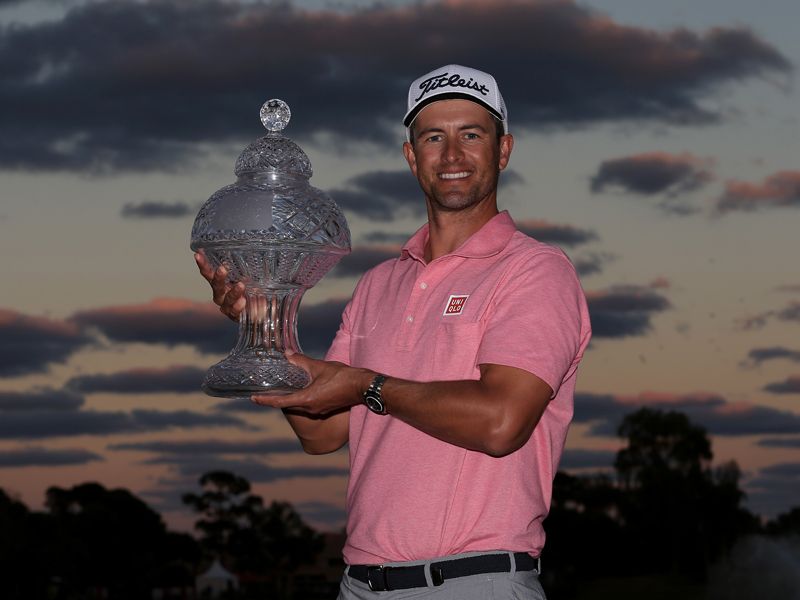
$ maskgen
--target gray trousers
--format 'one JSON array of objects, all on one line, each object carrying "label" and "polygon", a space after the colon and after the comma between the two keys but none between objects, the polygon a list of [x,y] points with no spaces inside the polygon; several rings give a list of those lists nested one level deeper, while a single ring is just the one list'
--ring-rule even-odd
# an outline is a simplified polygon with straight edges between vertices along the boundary
[{"label": "gray trousers", "polygon": [[[338,600],[394,600],[417,599],[444,600],[545,600],[545,596],[538,579],[538,570],[516,572],[512,554],[512,569],[510,573],[491,573],[468,576],[447,580],[440,586],[434,586],[430,578],[430,564],[443,559],[439,558],[423,561],[416,561],[400,563],[386,563],[386,566],[410,566],[422,564],[427,565],[426,576],[428,587],[376,592],[370,590],[367,584],[349,576],[346,569],[340,587]],[[446,557],[450,559],[485,554],[473,552]],[[497,552],[484,553],[493,554]]]}]

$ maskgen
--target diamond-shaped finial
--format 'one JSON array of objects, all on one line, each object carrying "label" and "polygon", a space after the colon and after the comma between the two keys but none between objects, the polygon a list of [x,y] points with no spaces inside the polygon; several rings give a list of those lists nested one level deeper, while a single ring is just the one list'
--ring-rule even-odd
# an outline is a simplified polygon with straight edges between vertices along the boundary
[{"label": "diamond-shaped finial", "polygon": [[271,132],[277,132],[283,130],[289,122],[291,116],[291,112],[287,103],[279,99],[272,99],[265,102],[260,109],[260,118],[262,123],[267,130]]}]

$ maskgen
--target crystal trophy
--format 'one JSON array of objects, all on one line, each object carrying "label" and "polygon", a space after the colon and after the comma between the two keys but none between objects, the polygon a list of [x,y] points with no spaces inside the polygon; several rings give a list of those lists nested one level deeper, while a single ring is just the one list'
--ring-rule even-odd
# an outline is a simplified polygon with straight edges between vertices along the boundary
[{"label": "crystal trophy", "polygon": [[286,102],[274,98],[263,105],[260,112],[261,120],[268,133],[245,148],[235,164],[236,182],[216,191],[200,209],[193,226],[190,245],[193,251],[203,250],[209,262],[215,269],[222,265],[227,268],[229,283],[243,282],[245,286],[246,306],[239,319],[238,340],[230,354],[207,371],[202,387],[208,395],[235,398],[248,398],[254,393],[287,394],[309,384],[308,373],[286,361],[284,350],[301,351],[297,334],[297,313],[303,294],[320,280],[350,249],[350,234],[345,217],[336,204],[326,193],[310,185],[312,167],[304,151],[282,133],[292,115]]}]

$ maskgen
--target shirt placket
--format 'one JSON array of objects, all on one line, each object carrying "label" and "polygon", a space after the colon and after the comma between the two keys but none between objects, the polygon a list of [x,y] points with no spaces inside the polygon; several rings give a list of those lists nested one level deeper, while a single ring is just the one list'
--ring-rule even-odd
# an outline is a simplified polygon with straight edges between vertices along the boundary
[{"label": "shirt placket", "polygon": [[410,351],[423,333],[422,329],[429,325],[431,306],[431,291],[435,288],[434,284],[444,276],[447,261],[444,257],[426,265],[417,272],[411,292],[405,305],[399,333],[397,337],[397,350]]}]

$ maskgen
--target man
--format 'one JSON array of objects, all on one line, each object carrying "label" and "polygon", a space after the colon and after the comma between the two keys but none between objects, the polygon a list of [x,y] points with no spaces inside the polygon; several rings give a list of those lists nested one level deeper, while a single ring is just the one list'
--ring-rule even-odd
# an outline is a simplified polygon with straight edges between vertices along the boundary
[{"label": "man", "polygon": [[[507,167],[513,146],[503,99],[491,74],[451,64],[418,78],[409,89],[404,155],[425,196],[429,221],[405,245],[400,256],[365,273],[343,314],[341,326],[324,362],[297,354],[288,359],[311,373],[310,386],[289,396],[253,396],[256,403],[282,408],[305,450],[311,454],[333,452],[349,442],[351,472],[348,488],[347,540],[343,552],[347,565],[339,599],[394,598],[544,598],[538,579],[538,557],[545,541],[542,523],[549,508],[552,484],[571,417],[576,369],[590,338],[590,328],[584,296],[572,265],[562,252],[517,232],[509,214],[497,210],[498,173]],[[235,318],[243,307],[242,285],[226,285],[224,268],[214,273],[200,255],[197,261],[223,312]]]}]

